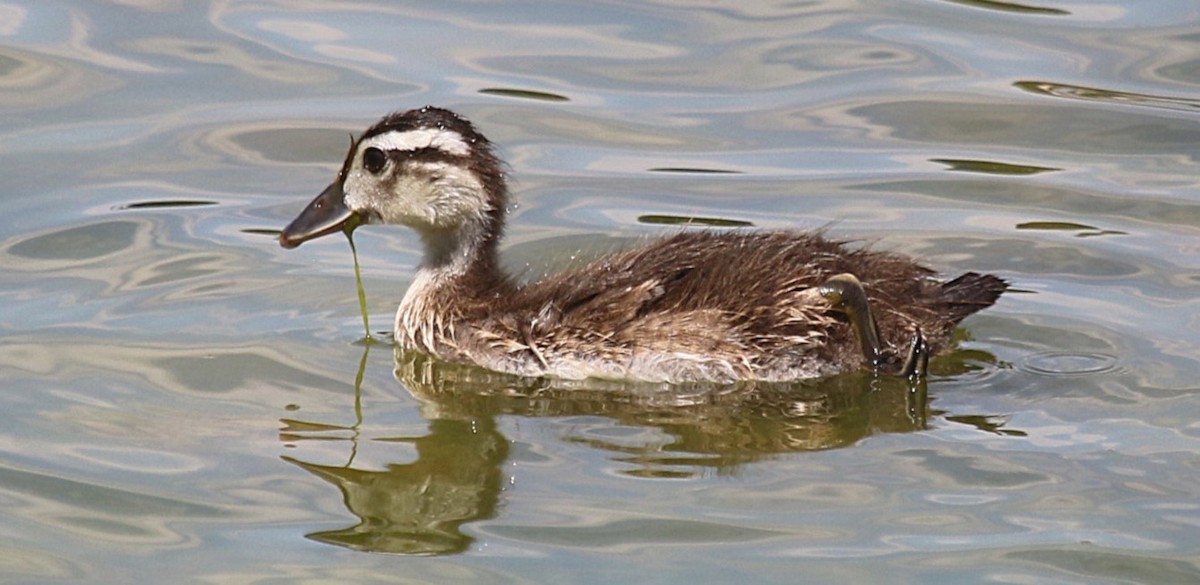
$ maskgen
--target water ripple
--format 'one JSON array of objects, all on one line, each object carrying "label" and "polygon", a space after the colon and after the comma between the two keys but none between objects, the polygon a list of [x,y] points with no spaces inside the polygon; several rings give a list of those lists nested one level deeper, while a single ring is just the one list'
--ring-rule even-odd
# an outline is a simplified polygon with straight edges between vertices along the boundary
[{"label": "water ripple", "polygon": [[1112,355],[1098,352],[1044,352],[1028,356],[1020,362],[1019,368],[1032,373],[1056,376],[1068,376],[1091,375],[1115,372],[1118,368],[1118,358]]},{"label": "water ripple", "polygon": [[1193,113],[1200,110],[1200,100],[1194,99],[1146,94],[1043,81],[1019,81],[1012,84],[1016,87],[1031,93],[1071,99],[1112,103],[1173,110]]}]

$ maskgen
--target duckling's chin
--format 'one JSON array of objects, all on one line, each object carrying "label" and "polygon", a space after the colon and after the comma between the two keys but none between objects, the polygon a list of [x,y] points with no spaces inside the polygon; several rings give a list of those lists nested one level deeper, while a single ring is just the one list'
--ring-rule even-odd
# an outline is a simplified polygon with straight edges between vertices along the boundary
[{"label": "duckling's chin", "polygon": [[304,208],[302,212],[281,231],[279,238],[280,245],[285,248],[294,248],[307,241],[339,231],[351,231],[364,221],[361,215],[346,206],[342,187],[339,182],[334,182]]}]

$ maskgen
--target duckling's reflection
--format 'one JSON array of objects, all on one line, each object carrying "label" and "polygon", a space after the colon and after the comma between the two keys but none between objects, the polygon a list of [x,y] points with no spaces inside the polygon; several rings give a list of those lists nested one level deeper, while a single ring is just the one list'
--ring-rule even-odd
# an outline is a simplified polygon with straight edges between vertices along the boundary
[{"label": "duckling's reflection", "polygon": [[429,435],[402,440],[414,446],[419,457],[413,463],[389,465],[386,471],[356,469],[350,466],[317,465],[286,457],[284,459],[337,486],[342,492],[347,509],[361,519],[358,524],[344,529],[311,533],[308,538],[361,551],[413,554],[447,554],[465,551],[474,540],[460,531],[461,524],[494,517],[501,488],[501,466],[508,454],[508,441],[496,430],[493,418],[482,418],[477,421],[457,419],[438,419],[430,421]]},{"label": "duckling's reflection", "polygon": [[868,435],[881,432],[907,432],[924,428],[926,413],[926,383],[866,375],[846,375],[805,383],[715,387],[705,384],[696,386],[523,378],[439,361],[421,353],[397,351],[395,376],[423,405],[426,418],[482,419],[502,415],[535,416],[606,416],[628,425],[658,428],[673,439],[667,443],[657,442],[637,448],[590,438],[580,441],[618,454],[616,459],[634,465],[627,473],[639,476],[690,476],[707,469],[733,474],[739,465],[784,452],[827,449],[849,445]]},{"label": "duckling's reflection", "polygon": [[[395,376],[422,404],[422,415],[430,422],[428,435],[394,440],[416,447],[416,461],[389,465],[385,471],[355,469],[352,458],[345,466],[316,465],[288,457],[284,459],[339,487],[348,509],[362,520],[353,527],[309,534],[312,539],[358,550],[412,554],[447,554],[465,551],[474,540],[460,529],[466,523],[495,517],[502,484],[502,466],[508,455],[508,439],[496,429],[498,416],[604,416],[625,424],[659,429],[671,439],[633,447],[595,437],[569,439],[614,453],[614,459],[627,465],[626,474],[644,477],[688,477],[704,473],[733,474],[744,464],[780,453],[845,447],[869,435],[884,432],[909,432],[926,427],[926,385],[894,378],[848,375],[805,384],[736,387],[719,391],[711,387],[670,387],[520,378],[441,362],[421,354],[397,352]],[[285,438],[302,438],[302,429],[328,426],[285,419]]]}]

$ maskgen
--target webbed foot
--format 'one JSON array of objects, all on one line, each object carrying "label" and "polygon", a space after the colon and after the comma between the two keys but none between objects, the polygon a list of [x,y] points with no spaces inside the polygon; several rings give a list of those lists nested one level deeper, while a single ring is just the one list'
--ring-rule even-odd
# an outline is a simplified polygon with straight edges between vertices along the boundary
[{"label": "webbed foot", "polygon": [[912,337],[907,354],[903,363],[899,365],[899,369],[895,373],[896,375],[909,378],[922,378],[926,375],[929,357],[929,347],[919,327],[914,324],[911,327]]}]

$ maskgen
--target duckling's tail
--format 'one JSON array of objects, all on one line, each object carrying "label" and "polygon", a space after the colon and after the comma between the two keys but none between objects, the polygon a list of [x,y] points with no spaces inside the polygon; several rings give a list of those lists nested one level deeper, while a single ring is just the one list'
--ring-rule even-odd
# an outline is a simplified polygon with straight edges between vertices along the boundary
[{"label": "duckling's tail", "polygon": [[1008,282],[994,275],[969,272],[941,285],[936,301],[950,321],[955,324],[970,315],[992,305],[1008,287]]}]

